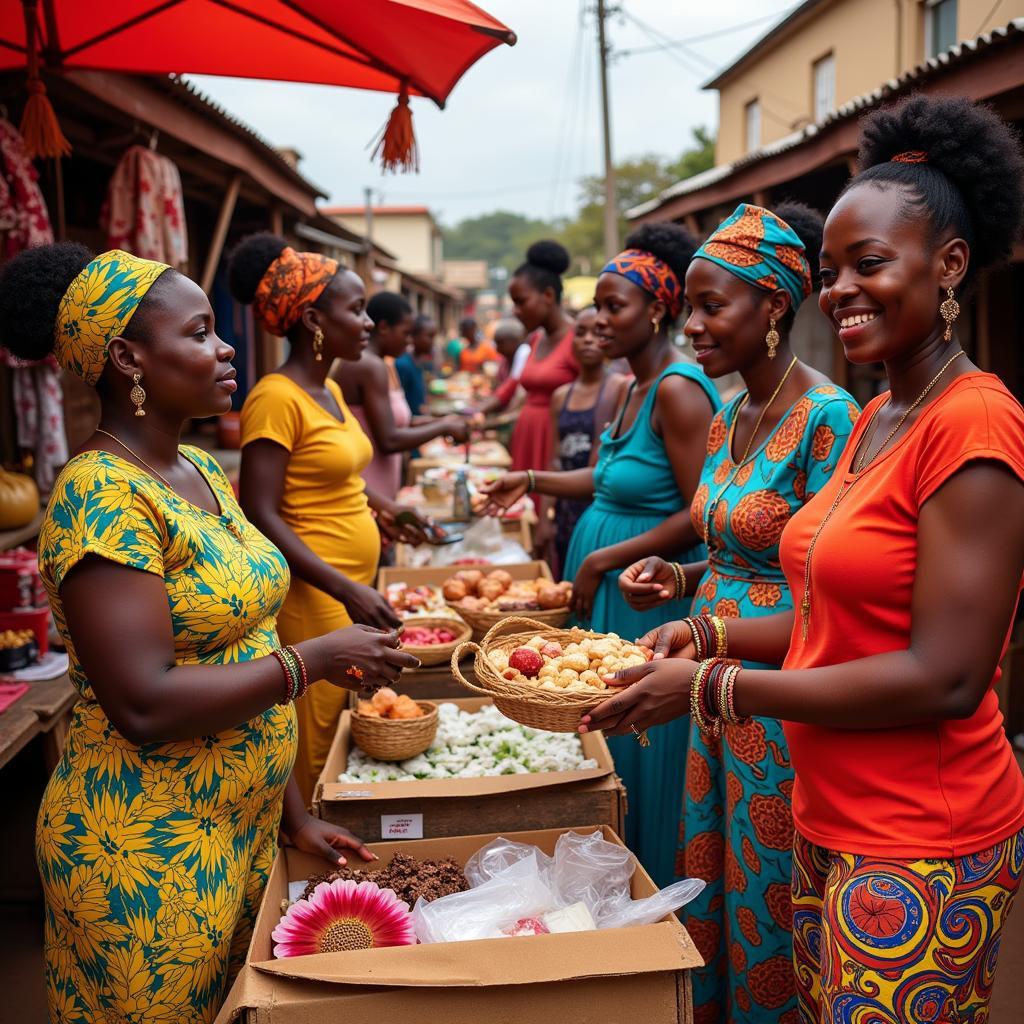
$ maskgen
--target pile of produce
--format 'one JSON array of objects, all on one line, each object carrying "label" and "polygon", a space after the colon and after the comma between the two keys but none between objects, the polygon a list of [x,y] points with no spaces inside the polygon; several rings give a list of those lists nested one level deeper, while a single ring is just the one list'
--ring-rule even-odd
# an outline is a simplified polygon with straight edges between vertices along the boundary
[{"label": "pile of produce", "polygon": [[599,638],[586,637],[566,645],[536,637],[509,653],[501,650],[490,651],[487,655],[489,662],[505,679],[553,690],[560,689],[575,692],[604,691],[609,689],[602,676],[644,664],[651,659],[653,653],[611,633]]},{"label": "pile of produce", "polygon": [[497,569],[486,574],[482,571],[469,569],[457,572],[442,585],[442,592],[446,600],[453,604],[455,608],[475,612],[523,612],[566,608],[571,598],[572,587],[570,582],[554,583],[549,579],[515,580],[507,570]]},{"label": "pile of produce", "polygon": [[443,627],[431,627],[408,625],[402,633],[402,642],[404,646],[429,646],[454,643],[456,636],[450,629]]},{"label": "pile of produce", "polygon": [[12,671],[25,667],[37,659],[38,648],[34,631],[29,629],[0,630],[0,671]]},{"label": "pile of produce", "polygon": [[385,867],[372,871],[359,867],[348,866],[323,874],[314,875],[310,877],[301,898],[308,899],[319,883],[338,880],[371,881],[382,889],[391,889],[403,901],[412,907],[420,897],[432,900],[455,893],[466,891],[469,887],[462,869],[454,859],[433,860],[416,858],[399,852]]},{"label": "pile of produce", "polygon": [[370,700],[359,700],[357,707],[358,713],[366,717],[379,718],[394,720],[419,718],[424,717],[425,712],[414,700],[407,695],[399,695],[389,687],[382,687],[374,693]]},{"label": "pile of produce", "polygon": [[393,609],[404,619],[417,615],[433,615],[442,614],[448,611],[446,602],[439,587],[425,586],[410,587],[407,583],[398,582],[387,585],[386,598]]},{"label": "pile of produce", "polygon": [[351,749],[346,771],[337,777],[342,783],[398,781],[412,781],[418,779],[469,778],[541,772],[584,770],[598,767],[595,760],[585,758],[579,736],[569,733],[552,733],[535,730],[518,724],[505,717],[491,704],[476,712],[464,711],[449,702],[438,707],[438,729],[434,741],[426,752],[403,762],[387,763],[374,760],[357,748]]}]

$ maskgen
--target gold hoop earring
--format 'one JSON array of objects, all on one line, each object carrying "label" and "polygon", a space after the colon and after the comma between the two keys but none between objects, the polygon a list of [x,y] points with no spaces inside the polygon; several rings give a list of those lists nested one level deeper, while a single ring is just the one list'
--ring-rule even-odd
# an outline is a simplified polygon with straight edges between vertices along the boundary
[{"label": "gold hoop earring", "polygon": [[313,345],[314,359],[318,362],[322,361],[322,355],[324,336],[322,329],[319,326],[314,329]]},{"label": "gold hoop earring", "polygon": [[144,417],[146,414],[143,408],[143,405],[147,397],[146,392],[141,385],[141,375],[136,372],[133,376],[133,386],[130,393],[130,400],[136,408],[134,415],[137,417]]},{"label": "gold hoop earring", "polygon": [[768,351],[768,358],[772,359],[776,358],[777,350],[780,344],[781,340],[780,336],[776,328],[776,320],[771,317],[769,328],[765,340]]},{"label": "gold hoop earring", "polygon": [[960,313],[960,307],[955,297],[955,293],[952,287],[947,288],[947,298],[940,304],[940,314],[945,322],[944,341],[947,343],[951,341],[953,326]]}]

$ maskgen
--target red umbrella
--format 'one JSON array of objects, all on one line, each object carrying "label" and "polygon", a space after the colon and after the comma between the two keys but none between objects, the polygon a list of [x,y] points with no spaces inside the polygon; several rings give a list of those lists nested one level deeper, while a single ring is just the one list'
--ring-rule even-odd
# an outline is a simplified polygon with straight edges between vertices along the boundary
[{"label": "red umbrella", "polygon": [[385,167],[414,166],[416,159],[408,102],[409,92],[429,97],[441,108],[460,77],[489,50],[502,43],[515,44],[515,33],[468,0],[122,0],[88,4],[77,0],[0,0],[0,70],[28,65],[30,94],[22,129],[28,148],[36,155],[56,156],[68,151],[39,76],[39,68],[107,70],[140,74],[191,73],[307,82],[400,93],[401,98],[381,139]]}]

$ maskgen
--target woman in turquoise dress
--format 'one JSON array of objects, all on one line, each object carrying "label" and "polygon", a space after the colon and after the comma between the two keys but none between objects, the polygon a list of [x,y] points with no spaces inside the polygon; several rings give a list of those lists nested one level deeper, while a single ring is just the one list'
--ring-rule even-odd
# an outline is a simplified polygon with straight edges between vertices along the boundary
[{"label": "woman in turquoise dress", "polygon": [[[695,246],[689,234],[677,225],[657,224],[643,226],[626,240],[627,249],[606,265],[597,282],[595,331],[608,359],[627,358],[634,377],[618,404],[612,425],[601,434],[596,466],[568,472],[511,473],[489,486],[493,508],[509,505],[528,489],[555,497],[594,499],[575,527],[563,576],[573,582],[575,618],[598,632],[614,632],[632,641],[666,619],[662,609],[639,613],[628,605],[617,587],[621,570],[641,555],[655,550],[668,559],[694,561],[705,556],[688,508],[698,485],[708,427],[720,404],[716,390],[702,371],[684,362],[671,339],[671,329],[682,308],[682,283]],[[626,786],[629,806],[624,839],[659,885],[667,885],[674,877],[674,841],[683,794],[687,723],[674,722],[650,731],[651,747],[641,748],[634,737],[610,739],[617,771]],[[689,598],[671,604],[676,615],[688,615]]]},{"label": "woman in turquoise dress", "polygon": [[[792,597],[780,567],[778,543],[787,520],[830,478],[860,410],[850,395],[792,356],[788,337],[796,309],[811,289],[813,267],[805,255],[821,249],[821,216],[799,204],[785,204],[775,213],[742,205],[697,252],[686,278],[686,298],[692,310],[684,328],[705,371],[714,378],[739,371],[748,387],[715,416],[710,429],[701,481],[690,508],[695,527],[708,548],[708,561],[682,565],[683,592],[693,595],[693,615],[756,617],[793,609]],[[727,725],[721,739],[708,738],[683,717],[691,731],[676,873],[706,880],[707,888],[686,910],[686,923],[707,965],[694,971],[695,1021],[731,1020],[740,1024],[780,1024],[796,1018],[789,894],[793,827],[790,803],[793,775],[780,721],[756,718],[743,725]],[[676,593],[679,578],[664,558],[649,558],[632,565],[621,577],[622,592],[635,608],[672,618],[662,595]]]}]

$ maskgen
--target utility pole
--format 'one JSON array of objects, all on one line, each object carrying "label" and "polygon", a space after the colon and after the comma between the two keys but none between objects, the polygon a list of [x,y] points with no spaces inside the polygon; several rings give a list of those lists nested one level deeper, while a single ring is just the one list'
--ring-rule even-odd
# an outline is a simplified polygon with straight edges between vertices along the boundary
[{"label": "utility pole", "polygon": [[616,178],[612,152],[608,81],[608,62],[609,48],[606,40],[605,23],[608,14],[606,0],[597,0],[598,53],[599,57],[602,111],[603,148],[605,175],[604,240],[605,257],[609,259],[619,251],[618,227],[618,216],[616,190]]},{"label": "utility pole", "polygon": [[365,244],[365,257],[366,277],[365,284],[367,295],[375,294],[376,288],[374,282],[373,235],[373,191],[371,187],[364,187]]}]

